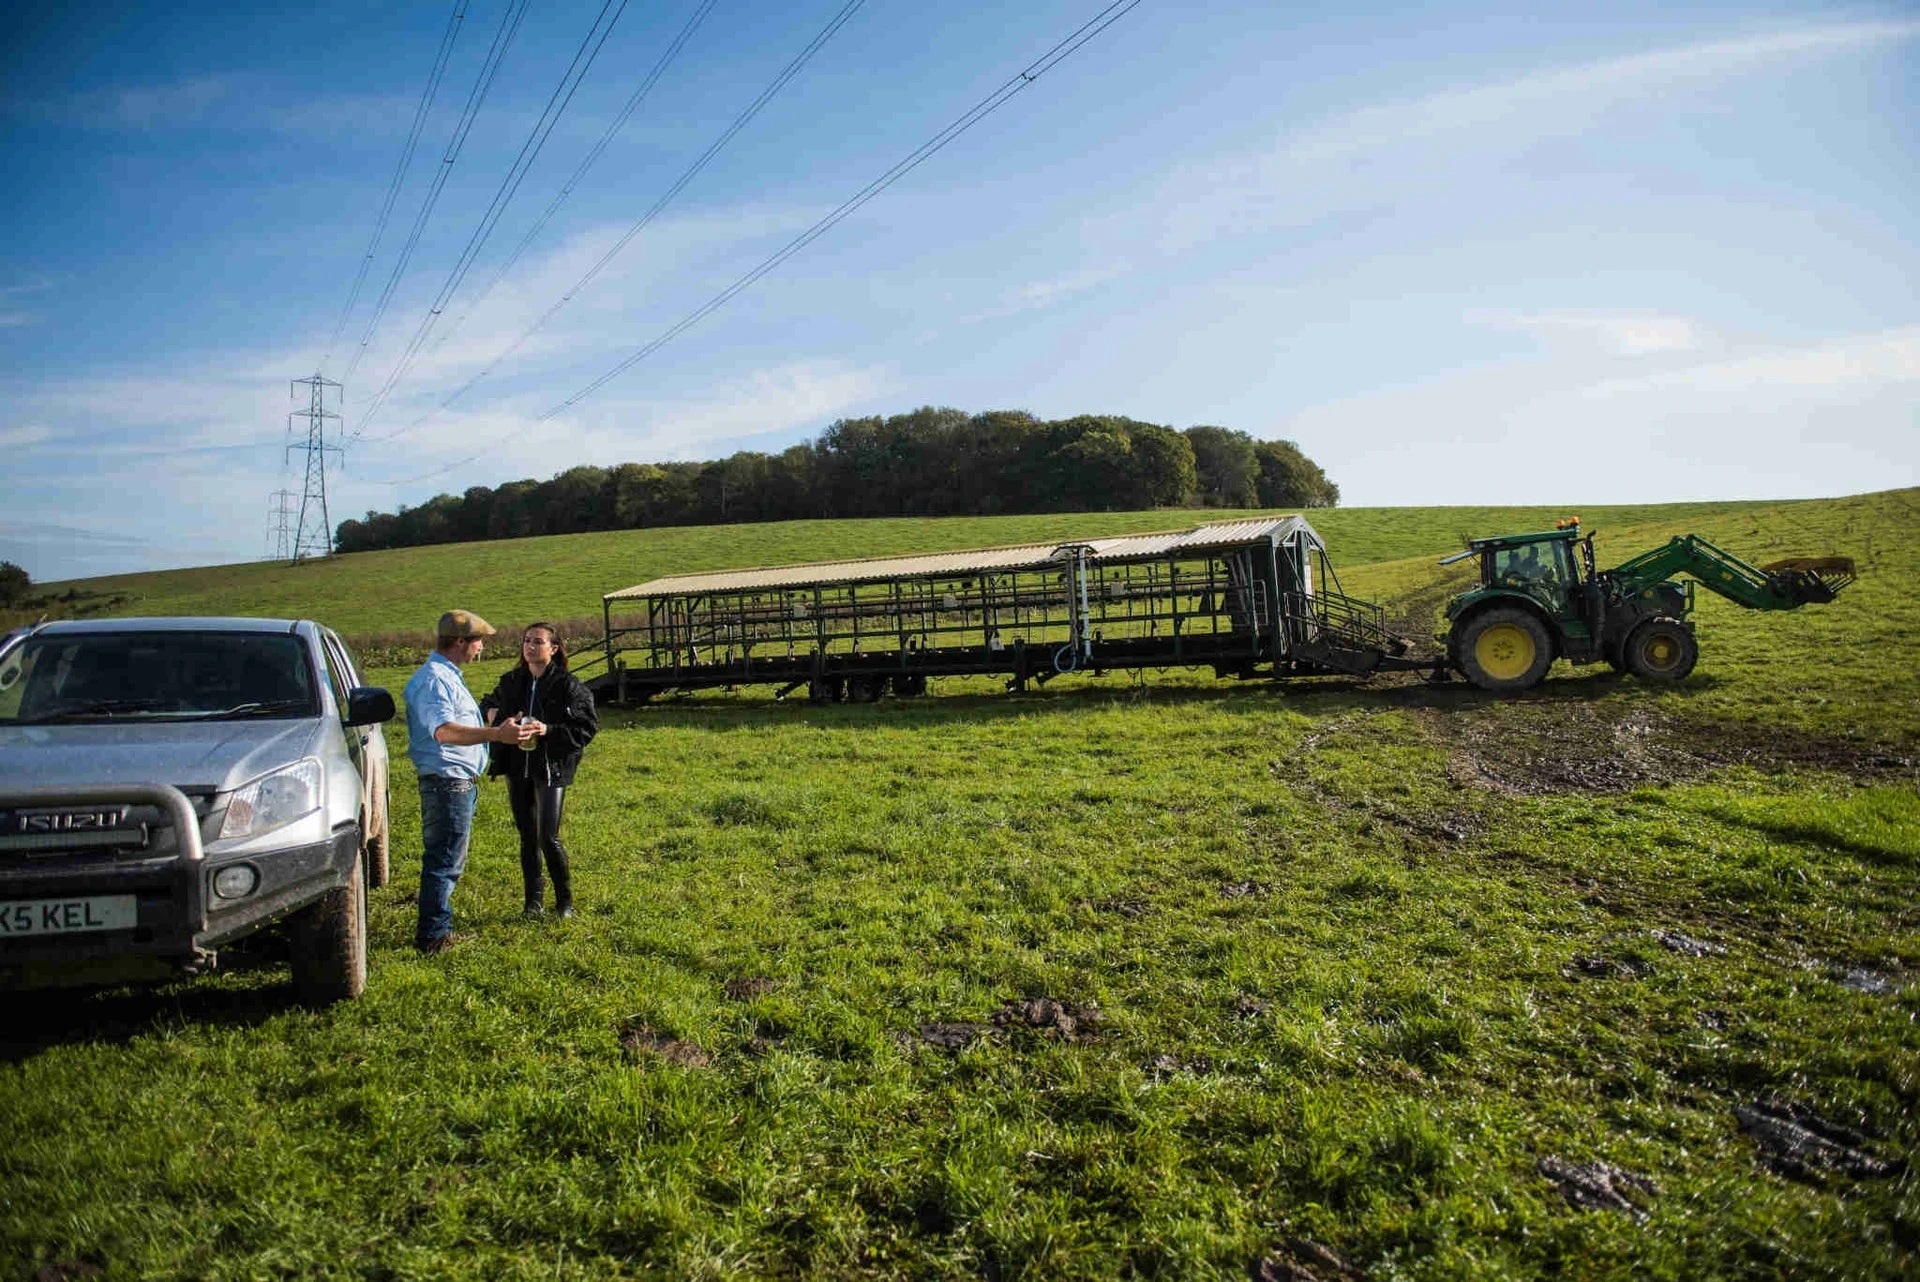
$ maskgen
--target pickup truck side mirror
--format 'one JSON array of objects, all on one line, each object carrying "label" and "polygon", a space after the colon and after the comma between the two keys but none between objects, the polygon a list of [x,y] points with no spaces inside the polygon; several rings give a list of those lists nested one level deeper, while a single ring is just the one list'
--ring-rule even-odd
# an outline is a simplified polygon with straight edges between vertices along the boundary
[{"label": "pickup truck side mirror", "polygon": [[394,718],[396,714],[395,704],[388,690],[377,687],[356,687],[349,690],[345,721],[347,725],[356,727],[383,723]]}]

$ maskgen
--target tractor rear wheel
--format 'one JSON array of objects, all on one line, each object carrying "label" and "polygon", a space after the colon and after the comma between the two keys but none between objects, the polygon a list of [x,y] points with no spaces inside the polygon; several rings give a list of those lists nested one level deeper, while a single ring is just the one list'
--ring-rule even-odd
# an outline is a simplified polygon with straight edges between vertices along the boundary
[{"label": "tractor rear wheel", "polygon": [[1675,684],[1685,679],[1693,669],[1698,659],[1698,647],[1694,634],[1680,620],[1659,616],[1640,624],[1627,639],[1625,656],[1629,671],[1643,680],[1661,684]]},{"label": "tractor rear wheel", "polygon": [[1494,607],[1472,616],[1461,630],[1456,645],[1461,667],[1471,682],[1479,688],[1496,693],[1518,693],[1531,688],[1543,678],[1555,655],[1547,629],[1534,614],[1520,608]]}]

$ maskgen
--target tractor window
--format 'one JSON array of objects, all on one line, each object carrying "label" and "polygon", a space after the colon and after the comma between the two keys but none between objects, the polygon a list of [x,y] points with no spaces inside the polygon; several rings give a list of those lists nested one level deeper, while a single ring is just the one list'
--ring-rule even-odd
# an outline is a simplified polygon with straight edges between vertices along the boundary
[{"label": "tractor window", "polygon": [[1578,574],[1573,545],[1570,540],[1561,540],[1551,545],[1555,577],[1558,582],[1569,585],[1578,584]]},{"label": "tractor window", "polygon": [[1493,554],[1494,582],[1501,585],[1518,587],[1530,584],[1564,581],[1566,577],[1564,559],[1555,557],[1557,552],[1565,552],[1557,545],[1543,548],[1539,543],[1496,550]]}]

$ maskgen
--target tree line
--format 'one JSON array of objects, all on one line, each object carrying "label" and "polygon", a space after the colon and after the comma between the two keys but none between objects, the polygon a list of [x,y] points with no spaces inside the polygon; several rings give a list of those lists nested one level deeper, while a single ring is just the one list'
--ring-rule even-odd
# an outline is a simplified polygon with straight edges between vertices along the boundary
[{"label": "tree line", "polygon": [[1336,506],[1340,490],[1293,442],[1256,440],[1245,433],[1211,425],[1177,429],[1116,416],[1082,416],[1046,422],[1022,411],[967,412],[928,407],[904,414],[836,420],[815,439],[774,454],[743,451],[721,460],[574,467],[543,481],[528,479],[441,495],[414,507],[339,523],[334,547],[341,552],[626,528],[806,519],[1013,514],[1196,506],[1308,508]]}]

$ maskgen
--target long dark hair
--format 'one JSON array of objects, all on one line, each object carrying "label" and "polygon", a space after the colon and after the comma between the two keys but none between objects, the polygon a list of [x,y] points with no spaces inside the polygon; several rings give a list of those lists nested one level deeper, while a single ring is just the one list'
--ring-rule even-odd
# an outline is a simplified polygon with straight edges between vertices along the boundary
[{"label": "long dark hair", "polygon": [[[526,634],[536,629],[547,631],[553,642],[553,648],[549,663],[550,668],[563,673],[568,671],[567,656],[563,640],[555,624],[543,621],[528,623],[522,631],[523,642]],[[530,671],[522,649],[519,668]]]}]

